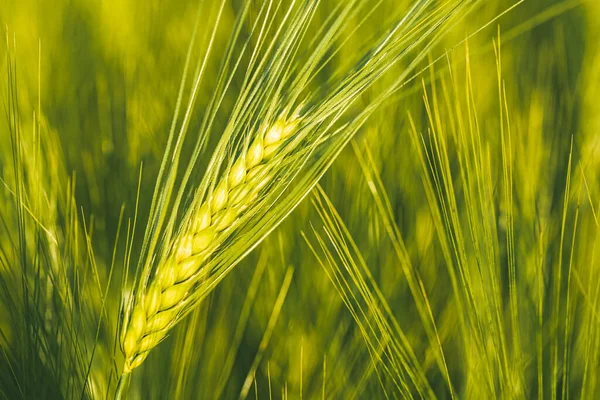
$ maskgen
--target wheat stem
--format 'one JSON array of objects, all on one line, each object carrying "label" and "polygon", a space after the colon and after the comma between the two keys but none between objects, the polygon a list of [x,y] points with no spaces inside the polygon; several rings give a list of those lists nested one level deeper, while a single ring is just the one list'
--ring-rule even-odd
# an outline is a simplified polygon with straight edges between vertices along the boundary
[{"label": "wheat stem", "polygon": [[119,378],[115,394],[115,400],[121,400],[126,398],[126,392],[129,385],[130,378],[131,374],[130,372],[123,372]]}]

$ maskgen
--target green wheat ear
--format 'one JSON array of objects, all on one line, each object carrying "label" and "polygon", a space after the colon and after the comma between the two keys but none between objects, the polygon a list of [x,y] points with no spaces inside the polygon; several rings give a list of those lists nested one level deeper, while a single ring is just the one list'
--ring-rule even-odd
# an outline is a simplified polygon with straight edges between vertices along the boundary
[{"label": "green wheat ear", "polygon": [[[229,47],[217,92],[205,118],[187,167],[179,182],[178,178],[179,162],[205,61],[199,63],[193,90],[178,133],[176,131],[193,42],[189,50],[171,131],[157,180],[148,223],[134,281],[135,292],[129,300],[123,299],[119,342],[125,359],[116,397],[120,399],[131,371],[141,365],[151,350],[166,337],[170,329],[184,316],[251,250],[288,215],[310,191],[344,148],[378,106],[397,91],[447,27],[449,19],[472,1],[454,0],[437,9],[431,0],[419,1],[399,20],[378,38],[352,68],[339,70],[326,84],[327,91],[314,91],[316,77],[338,51],[336,47],[344,38],[344,24],[369,7],[369,0],[351,0],[332,16],[332,24],[323,26],[310,48],[315,49],[302,69],[292,63],[306,35],[319,0],[292,5],[271,40],[267,40],[260,21],[253,28],[257,40],[240,94],[190,207],[186,208],[182,203],[198,158],[203,151],[222,97],[229,86],[228,74],[235,71],[241,60],[232,58],[233,48]],[[408,64],[391,84],[365,107],[356,109],[356,115],[350,116],[350,110],[358,98],[403,58]],[[266,2],[262,11],[267,30],[272,16],[270,2]],[[246,6],[237,24],[242,24],[250,6]],[[236,43],[240,30],[237,26],[230,43]],[[187,209],[181,221],[178,211]],[[424,51],[418,44],[426,44]]]},{"label": "green wheat ear", "polygon": [[211,271],[203,267],[206,261],[231,233],[239,217],[256,204],[260,193],[273,178],[275,169],[281,164],[281,156],[289,155],[298,143],[292,139],[300,121],[298,115],[290,118],[277,120],[272,126],[256,136],[251,144],[241,152],[216,184],[211,194],[197,207],[190,213],[187,228],[177,235],[172,244],[166,260],[158,266],[152,281],[143,294],[137,297],[132,310],[130,319],[121,336],[122,348],[125,358],[124,373],[129,373],[143,362],[151,349],[164,339],[176,320],[186,302],[188,295]]}]

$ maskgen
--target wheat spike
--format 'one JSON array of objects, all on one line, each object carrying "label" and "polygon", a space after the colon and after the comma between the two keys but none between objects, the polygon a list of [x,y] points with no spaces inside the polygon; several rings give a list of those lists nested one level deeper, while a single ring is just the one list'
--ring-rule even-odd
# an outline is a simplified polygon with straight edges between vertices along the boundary
[{"label": "wheat spike", "polygon": [[[128,373],[142,363],[150,350],[166,337],[168,331],[174,324],[189,291],[208,274],[203,264],[227,236],[227,231],[242,214],[247,209],[256,201],[260,192],[269,182],[273,175],[272,170],[278,162],[275,157],[286,146],[286,140],[292,137],[299,123],[298,117],[294,116],[286,120],[281,118],[262,134],[259,134],[243,153],[238,156],[221,178],[211,193],[200,205],[192,215],[186,229],[174,240],[165,262],[158,266],[152,282],[141,295],[136,298],[128,323],[121,337],[122,350],[125,356],[124,372]],[[294,142],[289,142],[289,146],[293,146]]]}]

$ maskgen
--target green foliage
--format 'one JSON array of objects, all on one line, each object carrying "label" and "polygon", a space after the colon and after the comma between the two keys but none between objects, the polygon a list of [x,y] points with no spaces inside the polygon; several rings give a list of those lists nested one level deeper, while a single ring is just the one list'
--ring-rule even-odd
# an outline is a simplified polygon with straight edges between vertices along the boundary
[{"label": "green foliage", "polygon": [[[6,41],[0,43],[4,116],[0,121],[0,398],[248,398],[597,398],[600,393],[600,265],[598,251],[600,214],[600,118],[597,107],[600,84],[599,6],[591,0],[461,0],[151,1],[7,1],[0,8],[0,20],[6,27]],[[215,243],[202,267],[202,277],[186,290],[167,335],[130,375],[124,373],[123,338],[134,310],[206,203],[210,203],[235,162],[280,119],[296,114],[299,124],[268,164],[268,183]]]}]

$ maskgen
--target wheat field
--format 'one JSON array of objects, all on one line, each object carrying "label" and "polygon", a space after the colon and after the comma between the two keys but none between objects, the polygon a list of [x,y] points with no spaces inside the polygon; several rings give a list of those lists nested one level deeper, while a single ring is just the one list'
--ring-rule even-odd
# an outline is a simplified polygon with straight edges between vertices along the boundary
[{"label": "wheat field", "polygon": [[0,0],[0,102],[4,111],[0,119],[0,399],[600,399],[600,45],[600,2],[589,0]]}]

